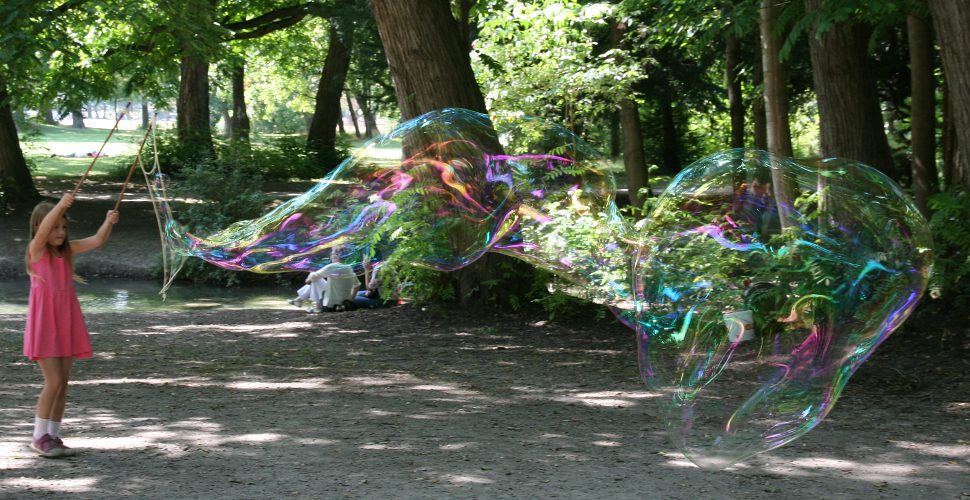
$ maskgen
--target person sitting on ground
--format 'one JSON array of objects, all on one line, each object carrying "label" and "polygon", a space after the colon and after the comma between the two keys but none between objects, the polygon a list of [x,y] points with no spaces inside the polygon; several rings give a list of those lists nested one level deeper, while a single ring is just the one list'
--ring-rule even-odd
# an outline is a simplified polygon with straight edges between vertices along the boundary
[{"label": "person sitting on ground", "polygon": [[395,301],[389,300],[385,300],[380,297],[380,290],[381,282],[375,269],[371,265],[369,252],[365,251],[362,258],[363,270],[364,290],[358,291],[353,301],[355,305],[361,308],[377,308],[392,305]]},{"label": "person sitting on ground", "polygon": [[341,262],[341,247],[334,247],[331,251],[331,263],[314,272],[309,273],[305,281],[305,285],[298,290],[297,297],[287,302],[300,307],[308,300],[312,305],[306,311],[318,313],[325,311],[340,310],[346,307],[344,303],[351,300],[359,287],[359,282],[351,266]]}]

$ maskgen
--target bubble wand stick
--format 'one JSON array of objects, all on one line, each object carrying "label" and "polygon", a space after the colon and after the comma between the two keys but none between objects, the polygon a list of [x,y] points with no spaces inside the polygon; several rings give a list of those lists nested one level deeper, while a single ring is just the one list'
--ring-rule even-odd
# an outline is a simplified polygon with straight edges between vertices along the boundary
[{"label": "bubble wand stick", "polygon": [[115,131],[116,131],[121,120],[128,111],[132,103],[129,101],[123,110],[118,116],[114,125],[108,134],[100,148],[93,158],[85,173],[84,173],[71,194],[75,196],[91,171],[96,161],[102,154],[103,150]]},{"label": "bubble wand stick", "polygon": [[141,162],[142,151],[153,128],[155,120],[154,119],[149,123],[144,136],[141,142],[135,157],[125,179],[113,210],[116,211],[118,210],[123,197],[135,169]]}]

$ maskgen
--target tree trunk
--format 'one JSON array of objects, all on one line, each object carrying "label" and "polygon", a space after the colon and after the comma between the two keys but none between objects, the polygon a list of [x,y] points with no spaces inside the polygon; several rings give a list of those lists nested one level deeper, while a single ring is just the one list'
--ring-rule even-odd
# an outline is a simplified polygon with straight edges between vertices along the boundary
[{"label": "tree trunk", "polygon": [[215,0],[191,0],[184,2],[184,11],[192,17],[192,25],[174,27],[175,36],[180,58],[180,74],[179,91],[176,103],[178,137],[180,153],[184,159],[204,157],[215,158],[210,122],[209,105],[208,56],[212,49],[206,41],[205,37],[201,37],[195,32],[212,24]]},{"label": "tree trunk", "polygon": [[619,111],[610,111],[607,118],[610,134],[610,158],[614,160],[620,158],[622,145],[621,140],[621,133],[620,116]]},{"label": "tree trunk", "polygon": [[727,36],[725,45],[726,82],[730,116],[731,120],[731,133],[730,148],[744,148],[745,109],[742,100],[742,88],[738,68],[740,64],[740,43],[737,37],[732,33]]},{"label": "tree trunk", "polygon": [[[754,145],[755,149],[768,151],[766,118],[764,98],[753,98],[751,106]],[[759,90],[761,95],[764,95],[764,78],[762,54],[762,44],[760,43],[760,34],[756,33],[759,37],[759,41],[755,45],[755,60],[753,65],[752,82],[755,88]],[[760,94],[756,89],[756,95]]]},{"label": "tree trunk", "polygon": [[55,118],[52,109],[45,109],[42,114],[44,123],[50,125],[58,125],[59,123]]},{"label": "tree trunk", "polygon": [[357,116],[355,109],[354,110],[353,102],[349,94],[345,94],[345,98],[348,108],[349,113],[355,132],[355,137],[359,139],[361,138],[361,133],[358,125]]},{"label": "tree trunk", "polygon": [[39,200],[39,195],[33,182],[31,174],[20,146],[19,137],[12,111],[5,81],[0,77],[0,200],[5,204],[27,207]]},{"label": "tree trunk", "polygon": [[954,126],[952,101],[952,97],[946,81],[944,79],[943,92],[942,126],[943,130],[941,141],[943,151],[942,158],[943,162],[942,169],[944,185],[944,189],[951,189],[954,185],[953,181],[954,175],[954,163],[957,133]]},{"label": "tree trunk", "polygon": [[632,207],[638,209],[642,208],[644,199],[639,193],[640,189],[648,187],[648,174],[645,160],[639,110],[636,102],[631,99],[625,99],[620,102],[620,120],[623,137],[623,157],[629,201]]},{"label": "tree trunk", "polygon": [[84,117],[80,111],[75,110],[71,111],[72,123],[71,127],[77,129],[82,129],[86,128],[84,122]]},{"label": "tree trunk", "polygon": [[308,149],[316,153],[324,168],[324,173],[329,172],[340,160],[336,154],[336,130],[340,115],[339,104],[350,62],[351,32],[350,22],[345,28],[337,20],[331,20],[328,51],[317,90],[314,113],[308,133],[307,142]]},{"label": "tree trunk", "polygon": [[[458,107],[480,112],[487,112],[484,99],[473,72],[466,44],[461,38],[457,23],[452,16],[448,0],[372,0],[371,4],[392,75],[402,119],[407,120],[436,109]],[[498,264],[508,257],[487,253],[482,258],[457,272],[453,280],[459,300],[464,306],[488,296],[486,282],[496,276],[492,268],[499,268]],[[494,145],[486,144],[482,145],[485,150],[494,153],[501,152],[496,136]],[[514,294],[514,284],[502,283],[506,294]],[[525,272],[521,266],[510,262],[514,269]],[[454,234],[455,239],[460,239],[462,234]]]},{"label": "tree trunk", "polygon": [[214,151],[211,134],[209,108],[208,59],[201,55],[182,55],[180,66],[180,86],[177,101],[177,125],[179,142],[183,151],[194,156],[201,156],[214,157]]},{"label": "tree trunk", "polygon": [[231,136],[232,140],[248,143],[250,139],[250,120],[247,109],[245,95],[245,66],[241,63],[233,67],[231,76],[232,82],[232,101]]},{"label": "tree trunk", "polygon": [[149,126],[150,122],[149,113],[149,106],[147,101],[143,101],[141,105],[141,130],[147,130]]},{"label": "tree trunk", "polygon": [[[831,26],[825,33],[818,33],[812,28],[809,43],[820,122],[821,156],[826,157],[842,157],[856,160],[877,168],[892,178],[896,178],[877,93],[871,61],[867,53],[871,29],[863,24],[847,22]],[[807,13],[822,10],[822,0],[804,0]]]},{"label": "tree trunk", "polygon": [[907,22],[911,76],[911,146],[912,150],[911,171],[913,192],[917,207],[924,216],[929,217],[930,213],[927,198],[937,190],[937,175],[935,159],[935,106],[932,35],[926,19],[910,13]]},{"label": "tree trunk", "polygon": [[767,138],[767,147],[768,151],[782,156],[789,157],[793,156],[789,121],[788,96],[786,80],[779,53],[781,48],[779,37],[775,33],[779,8],[775,0],[762,0],[760,23],[762,60]]},{"label": "tree trunk", "polygon": [[970,187],[970,59],[966,58],[970,51],[970,10],[964,2],[951,0],[929,0],[928,3],[941,50],[946,88],[953,134],[952,146],[951,182],[949,186],[959,186]]},{"label": "tree trunk", "polygon": [[[775,0],[762,0],[760,18],[761,48],[764,85],[764,94],[767,149],[770,153],[786,157],[792,157],[793,153],[789,121],[789,112],[786,79],[780,57],[781,43],[776,33],[777,21],[780,8]],[[772,190],[782,229],[791,226],[791,213],[794,195],[793,187],[780,169],[772,169]]]},{"label": "tree trunk", "polygon": [[363,117],[365,127],[364,138],[369,139],[380,133],[376,120],[376,114],[369,105],[367,99],[360,96],[356,98],[357,103]]},{"label": "tree trunk", "polygon": [[[379,32],[388,60],[403,121],[408,120],[429,111],[449,107],[458,107],[486,113],[485,102],[471,67],[469,56],[461,39],[456,21],[452,16],[448,0],[373,0],[372,5]],[[431,25],[436,29],[424,29]]]},{"label": "tree trunk", "polygon": [[340,104],[339,98],[338,97],[337,105],[335,109],[336,113],[335,122],[336,120],[337,130],[340,135],[346,135],[345,127],[343,121],[343,117],[342,110]]}]

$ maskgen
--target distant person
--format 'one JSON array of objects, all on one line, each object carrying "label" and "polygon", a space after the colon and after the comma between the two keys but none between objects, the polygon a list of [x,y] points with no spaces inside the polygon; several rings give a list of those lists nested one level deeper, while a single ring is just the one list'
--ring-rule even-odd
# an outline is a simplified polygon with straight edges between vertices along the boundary
[{"label": "distant person", "polygon": [[108,154],[104,153],[100,153],[96,151],[93,151],[85,153],[78,153],[74,152],[66,154],[56,154],[58,153],[51,154],[51,157],[76,158],[81,158],[88,157],[86,158],[104,157],[108,157]]},{"label": "distant person", "polygon": [[317,313],[336,310],[343,310],[354,297],[359,286],[359,282],[352,266],[342,263],[341,254],[342,247],[334,247],[331,251],[331,262],[317,271],[309,273],[304,286],[297,291],[297,297],[288,301],[288,302],[301,308],[305,302],[312,304],[306,311]]},{"label": "distant person", "polygon": [[364,273],[363,275],[364,285],[364,289],[357,292],[353,301],[356,306],[362,308],[375,308],[393,305],[397,300],[386,300],[381,298],[380,293],[381,282],[375,269],[371,266],[370,257],[368,252],[364,252],[362,260]]},{"label": "distant person", "polygon": [[56,457],[74,455],[76,451],[64,445],[59,432],[65,410],[69,377],[75,359],[90,358],[92,353],[89,337],[74,287],[73,255],[100,248],[109,237],[112,226],[118,222],[118,211],[109,210],[99,230],[92,236],[78,240],[68,239],[66,211],[74,202],[73,195],[65,194],[57,204],[42,202],[35,207],[30,218],[29,242],[25,259],[27,271],[31,281],[23,354],[40,366],[44,381],[37,405],[31,447],[43,457]]}]

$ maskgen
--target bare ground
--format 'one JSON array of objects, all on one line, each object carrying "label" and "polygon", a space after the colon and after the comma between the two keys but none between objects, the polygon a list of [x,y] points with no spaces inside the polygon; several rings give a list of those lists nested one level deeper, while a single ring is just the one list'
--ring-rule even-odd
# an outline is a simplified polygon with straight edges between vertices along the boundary
[{"label": "bare ground", "polygon": [[[259,309],[234,308],[86,314],[96,353],[94,359],[77,362],[63,433],[68,444],[83,451],[78,457],[56,460],[40,459],[27,448],[40,376],[37,368],[20,355],[24,315],[0,313],[0,497],[32,498],[73,491],[76,498],[144,497],[161,498],[685,498],[970,498],[970,354],[964,320],[916,325],[891,337],[852,379],[835,409],[821,426],[795,442],[721,472],[699,470],[670,447],[649,395],[638,379],[633,334],[610,320],[545,321],[537,317],[481,311],[427,311],[412,307],[313,315],[286,306],[281,297],[279,304]],[[131,214],[146,211],[136,200],[127,203],[108,248],[78,266],[92,274],[141,276],[154,243],[151,224],[133,224]],[[16,241],[25,216],[0,217],[5,236],[0,271],[19,272],[24,243]],[[82,204],[101,216],[113,202],[82,198],[72,211],[83,225]]]}]

